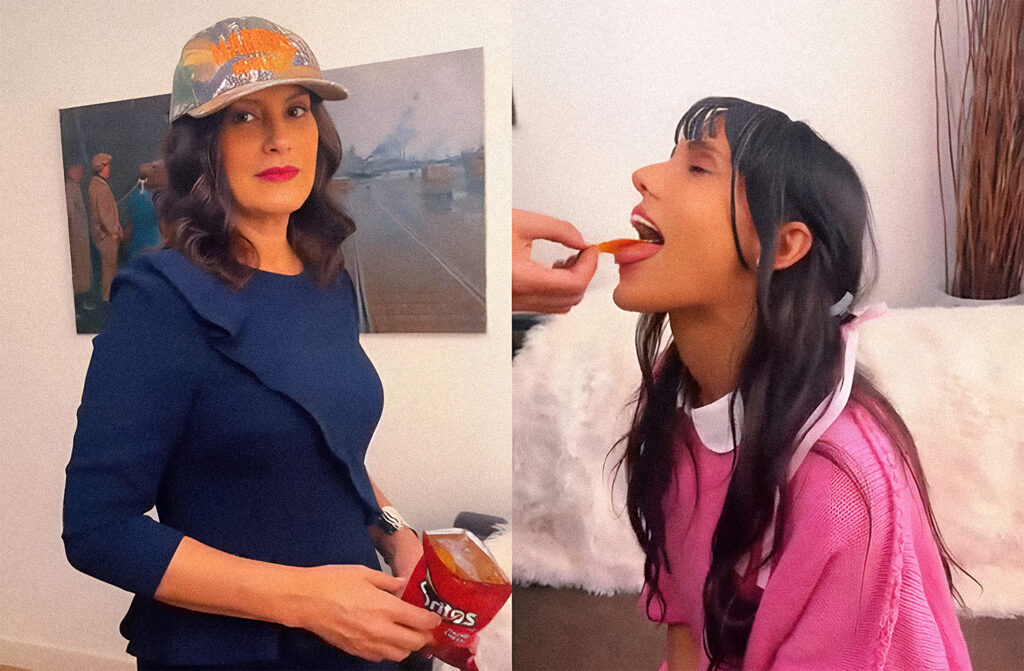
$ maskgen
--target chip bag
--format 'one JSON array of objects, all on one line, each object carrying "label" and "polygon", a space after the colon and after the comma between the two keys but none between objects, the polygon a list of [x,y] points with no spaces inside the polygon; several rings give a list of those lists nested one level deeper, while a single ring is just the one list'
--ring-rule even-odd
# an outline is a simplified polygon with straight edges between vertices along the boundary
[{"label": "chip bag", "polygon": [[432,654],[445,663],[467,671],[478,671],[474,658],[476,647],[476,634],[494,617],[511,595],[512,585],[494,558],[480,540],[469,531],[454,528],[423,532],[424,554],[413,572],[402,598],[407,602],[425,608],[442,616],[442,623],[432,631],[434,641],[421,652]]}]

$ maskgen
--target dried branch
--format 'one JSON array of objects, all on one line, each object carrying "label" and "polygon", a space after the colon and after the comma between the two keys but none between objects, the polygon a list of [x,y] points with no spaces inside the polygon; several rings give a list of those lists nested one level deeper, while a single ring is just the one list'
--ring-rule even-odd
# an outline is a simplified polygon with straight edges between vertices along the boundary
[{"label": "dried branch", "polygon": [[[949,282],[947,245],[947,291],[953,295],[974,298],[1002,298],[1020,294],[1024,277],[1024,3],[1020,0],[963,0],[963,16],[967,41],[963,82],[958,92],[951,89],[941,14],[941,0],[936,0],[934,55],[936,74],[936,129],[940,131],[939,61],[942,65],[942,97],[945,103],[947,152],[937,145],[943,218],[947,219],[942,153],[948,154],[953,197],[957,209],[954,276]],[[959,107],[953,104],[954,97],[959,97]],[[952,119],[956,116],[955,134]]]}]

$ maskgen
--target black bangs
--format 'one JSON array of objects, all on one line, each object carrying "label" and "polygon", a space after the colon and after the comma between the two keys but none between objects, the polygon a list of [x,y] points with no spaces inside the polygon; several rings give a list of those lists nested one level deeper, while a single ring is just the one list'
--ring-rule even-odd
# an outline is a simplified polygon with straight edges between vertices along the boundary
[{"label": "black bangs", "polygon": [[674,143],[678,144],[683,139],[690,141],[699,140],[711,136],[715,136],[716,131],[714,121],[717,117],[731,109],[731,102],[744,102],[733,98],[708,97],[697,102],[688,109],[677,124],[674,137]]},{"label": "black bangs", "polygon": [[[779,159],[780,146],[785,146],[788,129],[794,124],[788,116],[777,110],[734,97],[708,97],[698,101],[687,110],[677,125],[675,135],[676,144],[683,140],[694,141],[716,136],[716,118],[723,116],[726,139],[730,149],[732,165],[732,190],[730,199],[733,239],[738,259],[743,269],[752,270],[751,266],[742,253],[736,223],[735,187],[738,174],[744,178],[752,216],[762,244],[762,254],[774,254],[774,231],[784,215],[785,187],[788,161]],[[761,294],[767,293],[766,283],[762,283]],[[758,194],[753,198],[757,203],[752,202],[752,191]],[[766,268],[765,280],[769,276]]]},{"label": "black bangs", "polygon": [[773,136],[791,122],[788,116],[776,110],[738,98],[730,97],[708,97],[698,101],[685,112],[677,125],[674,138],[676,145],[683,139],[691,141],[715,136],[716,131],[714,121],[721,115],[725,116],[726,139],[730,147],[734,167],[742,174],[743,159],[752,139],[769,134]]},{"label": "black bangs", "polygon": [[[753,157],[748,156],[752,139],[769,135],[776,137],[782,126],[790,123],[789,118],[781,112],[735,97],[708,97],[700,100],[690,107],[677,124],[675,135],[675,146],[682,140],[693,141],[716,136],[715,120],[724,114],[726,139],[730,149],[732,165],[732,176],[730,194],[730,210],[733,240],[738,259],[743,269],[752,270],[751,265],[743,255],[736,223],[735,187],[737,174],[747,177],[753,167],[763,163],[763,158],[755,150]],[[774,253],[774,249],[765,246],[765,234],[773,221],[759,221],[755,215],[755,225],[762,240],[762,252]],[[760,128],[768,121],[775,128],[768,128],[764,134]],[[751,187],[748,179],[747,188]]]}]

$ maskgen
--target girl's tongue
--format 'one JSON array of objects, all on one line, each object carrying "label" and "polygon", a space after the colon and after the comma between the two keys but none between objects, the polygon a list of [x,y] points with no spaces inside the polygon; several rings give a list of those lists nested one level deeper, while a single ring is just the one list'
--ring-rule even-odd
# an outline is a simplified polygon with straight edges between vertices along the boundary
[{"label": "girl's tongue", "polygon": [[615,262],[620,265],[642,261],[652,256],[660,250],[661,244],[634,239],[616,239],[597,244],[599,251],[613,254]]}]

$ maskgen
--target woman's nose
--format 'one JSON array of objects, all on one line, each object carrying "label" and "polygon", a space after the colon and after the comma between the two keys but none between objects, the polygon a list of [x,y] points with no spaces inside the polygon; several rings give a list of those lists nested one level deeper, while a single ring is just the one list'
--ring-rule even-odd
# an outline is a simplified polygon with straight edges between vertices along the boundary
[{"label": "woman's nose", "polygon": [[265,151],[282,152],[290,149],[291,141],[290,132],[285,119],[271,118],[265,122]]}]

